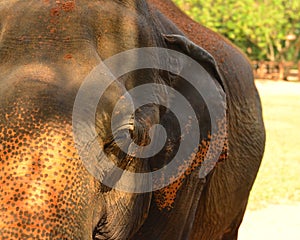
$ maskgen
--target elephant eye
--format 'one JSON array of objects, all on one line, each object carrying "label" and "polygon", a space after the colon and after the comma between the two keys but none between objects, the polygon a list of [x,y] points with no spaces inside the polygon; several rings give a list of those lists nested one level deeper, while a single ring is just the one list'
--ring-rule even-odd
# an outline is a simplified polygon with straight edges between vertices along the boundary
[{"label": "elephant eye", "polygon": [[104,149],[106,152],[109,151],[120,151],[120,150],[126,153],[126,151],[128,148],[132,140],[132,134],[130,130],[126,129],[122,129],[122,130],[117,131],[114,135],[110,137],[108,141],[104,144]]},{"label": "elephant eye", "polygon": [[120,131],[119,131],[115,134],[114,139],[114,140],[117,144],[120,143],[120,144],[127,139],[131,139],[132,134],[127,130],[122,130]]}]

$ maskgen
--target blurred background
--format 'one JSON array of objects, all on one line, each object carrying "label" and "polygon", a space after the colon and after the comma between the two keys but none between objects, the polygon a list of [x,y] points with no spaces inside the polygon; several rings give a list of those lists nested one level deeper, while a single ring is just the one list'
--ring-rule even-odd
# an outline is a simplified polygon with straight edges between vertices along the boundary
[{"label": "blurred background", "polygon": [[239,234],[239,240],[261,239],[284,240],[300,240],[300,234],[300,0],[294,0],[177,0],[173,0],[178,6],[194,20],[226,37],[241,49],[251,60],[258,90],[260,94],[263,107],[263,112],[267,135],[265,152],[262,164],[250,196],[248,207]]}]

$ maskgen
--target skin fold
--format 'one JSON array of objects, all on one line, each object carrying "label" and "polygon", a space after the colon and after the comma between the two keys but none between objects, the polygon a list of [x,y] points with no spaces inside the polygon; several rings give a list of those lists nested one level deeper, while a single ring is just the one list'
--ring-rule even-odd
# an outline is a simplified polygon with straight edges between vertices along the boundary
[{"label": "skin fold", "polygon": [[[187,34],[183,26],[176,27],[176,19],[166,14],[157,2],[130,0],[98,0],[40,1],[2,0],[0,4],[0,196],[0,239],[235,239],[262,156],[264,145],[264,132],[259,98],[254,84],[250,66],[245,57],[234,47],[222,38],[199,25],[192,25],[203,34]],[[151,126],[159,123],[165,126],[169,133],[169,142],[157,155],[147,159],[134,158],[124,153],[116,146],[110,126],[113,107],[124,92],[146,83],[161,83],[176,89],[188,98],[196,112],[201,133],[197,158],[192,160],[192,164],[178,181],[164,189],[153,192],[139,193],[124,192],[105,186],[87,170],[75,145],[72,129],[72,114],[75,98],[81,84],[94,67],[115,54],[131,49],[144,47],[160,47],[172,49],[188,55],[203,66],[221,94],[227,97],[228,133],[217,133],[228,138],[228,159],[226,142],[223,151],[224,160],[205,178],[199,178],[199,168],[209,142],[210,120],[207,108],[203,100],[188,83],[179,77],[166,72],[153,69],[143,69],[126,74],[111,85],[101,97],[95,117],[97,134],[96,141],[111,161],[120,168],[135,172],[148,172],[165,166],[177,150],[180,143],[178,128],[171,113],[157,104],[148,104],[141,107],[132,117],[125,108],[120,113],[115,134],[123,146],[128,146],[131,138],[139,145],[145,145],[149,138],[148,133]],[[82,125],[81,134],[88,137],[88,130],[92,127],[89,121]],[[166,93],[161,91],[157,99],[164,101]],[[131,62],[138,62],[140,56],[136,56]],[[157,94],[151,87],[148,94]],[[177,17],[186,17],[179,11]],[[134,117],[132,122],[123,121]],[[123,134],[125,129],[130,135]],[[104,155],[99,155],[99,162]],[[111,174],[104,171],[104,176]]]}]

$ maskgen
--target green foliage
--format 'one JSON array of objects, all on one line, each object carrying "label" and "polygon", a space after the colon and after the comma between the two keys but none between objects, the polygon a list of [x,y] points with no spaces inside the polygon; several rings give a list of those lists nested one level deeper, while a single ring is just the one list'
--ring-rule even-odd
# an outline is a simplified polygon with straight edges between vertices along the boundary
[{"label": "green foliage", "polygon": [[[277,60],[291,60],[295,61],[300,58],[299,54],[300,44],[300,0],[243,0],[239,1],[233,0],[173,0],[176,4],[195,20],[228,38],[243,50],[253,59],[260,60],[260,59]],[[293,35],[297,38],[293,40],[287,40],[287,36]]]}]

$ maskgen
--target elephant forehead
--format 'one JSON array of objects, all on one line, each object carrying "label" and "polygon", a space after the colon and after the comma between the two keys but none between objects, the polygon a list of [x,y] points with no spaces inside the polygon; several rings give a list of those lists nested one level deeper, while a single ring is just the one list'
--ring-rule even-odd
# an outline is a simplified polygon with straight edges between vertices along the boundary
[{"label": "elephant forehead", "polygon": [[[73,0],[65,1],[32,1],[30,5],[23,1],[9,1],[9,4],[0,4],[0,41],[3,41],[4,46],[14,44],[16,48],[21,48],[25,45],[31,46],[36,49],[46,49],[51,45],[59,44],[66,48],[76,45],[81,47],[83,42],[89,42],[97,46],[99,38],[108,36],[109,40],[113,40],[117,43],[114,47],[119,48],[134,44],[130,39],[137,40],[137,26],[139,26],[139,31],[143,31],[143,37],[151,35],[145,28],[147,24],[143,15],[139,11],[136,6],[126,6],[126,4],[120,4],[121,1],[77,1]],[[144,39],[138,39],[139,43]]]},{"label": "elephant forehead", "polygon": [[41,63],[38,63],[34,64],[27,64],[20,67],[14,71],[13,76],[16,79],[21,80],[25,78],[32,79],[38,79],[38,80],[46,83],[50,83],[55,79],[57,78],[56,73],[51,67]]},{"label": "elephant forehead", "polygon": [[[137,8],[119,3],[124,1],[73,1],[33,1],[29,4],[23,1],[4,1],[10,4],[0,3],[0,70],[2,74],[0,77],[0,85],[6,73],[8,75],[13,71],[16,66],[27,66],[22,71],[23,77],[27,74],[34,75],[34,72],[44,72],[40,78],[49,81],[54,78],[53,72],[44,66],[55,68],[60,79],[68,79],[69,82],[77,82],[81,83],[90,71],[103,60],[113,55],[129,49],[151,45],[154,45],[154,38],[151,30],[152,26],[139,11]],[[63,86],[67,86],[64,82]]]}]

